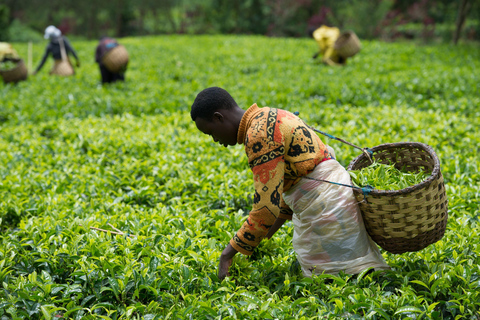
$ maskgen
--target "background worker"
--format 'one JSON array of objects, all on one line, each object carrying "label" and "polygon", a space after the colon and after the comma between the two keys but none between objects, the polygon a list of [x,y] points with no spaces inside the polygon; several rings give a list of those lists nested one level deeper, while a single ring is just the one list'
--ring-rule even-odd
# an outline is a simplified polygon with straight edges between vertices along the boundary
[{"label": "background worker", "polygon": [[15,50],[10,43],[4,42],[0,42],[0,61],[16,60],[20,58]]},{"label": "background worker", "polygon": [[324,63],[330,65],[341,65],[345,64],[347,59],[339,55],[337,51],[334,48],[335,41],[339,38],[340,34],[340,30],[335,27],[330,27],[323,25],[319,28],[310,31],[310,36],[314,38],[317,43],[319,47],[319,51],[313,57],[314,60],[321,54],[323,64]]},{"label": "background worker", "polygon": [[44,38],[46,39],[50,39],[50,41],[46,48],[45,52],[40,63],[36,69],[34,74],[38,73],[41,69],[46,61],[47,58],[51,53],[55,62],[50,74],[57,74],[57,68],[62,61],[61,47],[63,42],[63,44],[67,58],[69,62],[68,55],[71,54],[75,57],[76,61],[76,66],[80,68],[80,61],[75,51],[71,45],[66,37],[62,35],[61,31],[57,28],[53,25],[46,27]]},{"label": "background worker", "polygon": [[28,72],[27,68],[25,64],[11,44],[4,42],[0,42],[0,79],[2,79],[4,83],[14,83],[28,79]]},{"label": "background worker", "polygon": [[114,48],[120,45],[118,43],[115,39],[108,37],[102,37],[99,42],[98,47],[97,45],[95,56],[95,60],[99,65],[101,77],[102,84],[115,82],[116,81],[125,81],[125,75],[127,64],[118,72],[112,72],[103,64],[102,59],[104,55]]}]

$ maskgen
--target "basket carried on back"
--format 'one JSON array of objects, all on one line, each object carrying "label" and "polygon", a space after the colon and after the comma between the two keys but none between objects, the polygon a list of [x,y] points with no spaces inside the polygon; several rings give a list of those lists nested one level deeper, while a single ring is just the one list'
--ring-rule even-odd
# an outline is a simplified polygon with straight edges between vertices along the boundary
[{"label": "basket carried on back", "polygon": [[[367,232],[376,243],[385,250],[396,254],[417,251],[441,239],[445,232],[448,214],[448,206],[443,177],[441,173],[439,159],[431,147],[423,143],[405,142],[401,143],[383,144],[370,149],[376,161],[385,164],[394,164],[397,169],[402,169],[413,172],[417,172],[421,169],[427,172],[431,172],[430,176],[423,182],[401,190],[391,191],[374,190],[365,196],[360,189],[353,189],[355,196],[359,203]],[[347,170],[357,170],[368,166],[372,163],[365,154],[361,154],[350,163]]]},{"label": "basket carried on back", "polygon": [[335,51],[342,57],[345,58],[351,57],[358,53],[361,49],[361,45],[359,39],[353,31],[346,31],[341,34],[339,38],[335,41],[334,46]]},{"label": "basket carried on back", "polygon": [[21,59],[17,59],[19,60],[12,60],[17,63],[16,64],[14,68],[6,70],[0,70],[0,74],[2,77],[4,82],[7,83],[16,83],[23,80],[26,80],[28,76],[28,71],[26,66],[23,60]]},{"label": "basket carried on back", "polygon": [[61,36],[59,39],[60,50],[61,54],[61,59],[59,60],[56,59],[54,65],[51,70],[50,73],[51,75],[70,76],[75,74],[75,72],[66,51],[64,40]]},{"label": "basket carried on back", "polygon": [[128,53],[125,47],[120,44],[107,52],[102,58],[102,64],[110,71],[114,73],[118,73],[124,71],[125,71],[126,67],[128,63],[129,59]]},{"label": "basket carried on back", "polygon": [[74,75],[75,73],[74,69],[69,59],[65,59],[67,60],[55,60],[54,66],[52,68],[50,72],[51,75],[68,76]]}]

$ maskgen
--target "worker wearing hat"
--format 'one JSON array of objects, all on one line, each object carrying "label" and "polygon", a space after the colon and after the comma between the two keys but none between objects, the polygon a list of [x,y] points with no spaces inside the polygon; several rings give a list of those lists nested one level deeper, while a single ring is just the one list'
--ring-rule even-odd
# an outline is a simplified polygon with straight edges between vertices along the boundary
[{"label": "worker wearing hat", "polygon": [[36,69],[34,73],[35,74],[40,71],[47,59],[50,54],[54,57],[55,63],[49,74],[56,74],[56,70],[62,60],[61,46],[64,46],[67,57],[70,53],[75,57],[76,61],[76,66],[79,67],[80,65],[80,61],[75,51],[65,36],[62,36],[62,32],[52,24],[45,29],[45,33],[44,38],[51,40],[47,46],[44,54],[40,63]]}]

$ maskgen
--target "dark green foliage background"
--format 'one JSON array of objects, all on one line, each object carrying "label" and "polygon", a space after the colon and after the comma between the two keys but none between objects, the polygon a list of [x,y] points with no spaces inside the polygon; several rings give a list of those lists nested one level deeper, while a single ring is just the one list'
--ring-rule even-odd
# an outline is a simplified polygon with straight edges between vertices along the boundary
[{"label": "dark green foliage background", "polygon": [[[39,74],[15,86],[0,84],[0,319],[52,319],[57,314],[69,319],[165,319],[317,319],[320,314],[329,318],[404,319],[478,319],[480,306],[479,186],[480,52],[477,46],[418,46],[412,43],[364,42],[364,50],[343,68],[327,67],[310,60],[317,47],[312,40],[235,36],[167,36],[121,39],[131,56],[126,82],[100,87],[98,69],[92,60],[96,42],[74,42],[83,63],[73,78],[48,77],[51,60]],[[382,253],[393,270],[385,274],[322,276],[311,279],[301,277],[291,244],[293,226],[288,222],[271,241],[264,241],[252,257],[236,256],[231,278],[219,283],[216,273],[219,254],[243,221],[251,205],[252,177],[241,145],[225,150],[197,131],[187,112],[197,92],[208,86],[220,86],[228,90],[245,110],[253,103],[295,111],[311,125],[356,144],[369,147],[388,142],[417,141],[431,145],[439,156],[446,183],[450,214],[445,238],[419,252],[396,255]],[[358,153],[356,149],[322,138],[335,148],[340,162],[346,166]],[[90,226],[112,230],[108,223],[137,237],[131,239],[90,230]],[[39,62],[45,44],[33,44],[34,62]],[[23,58],[27,56],[27,45],[14,45]]]}]

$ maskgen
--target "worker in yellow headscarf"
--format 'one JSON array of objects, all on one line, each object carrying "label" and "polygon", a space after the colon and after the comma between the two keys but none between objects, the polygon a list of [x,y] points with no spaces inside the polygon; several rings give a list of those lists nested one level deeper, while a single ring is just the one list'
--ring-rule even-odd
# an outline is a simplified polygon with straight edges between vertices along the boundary
[{"label": "worker in yellow headscarf", "polygon": [[4,42],[0,42],[0,61],[9,60],[9,59],[12,60],[19,59],[19,57],[17,53],[11,44]]},{"label": "worker in yellow headscarf", "polygon": [[340,30],[335,27],[330,27],[323,25],[320,28],[316,29],[311,32],[311,36],[315,39],[319,47],[319,51],[313,57],[315,60],[320,54],[322,57],[322,62],[329,65],[346,64],[346,58],[342,57],[338,54],[334,48],[335,41],[339,38],[340,34]]}]

